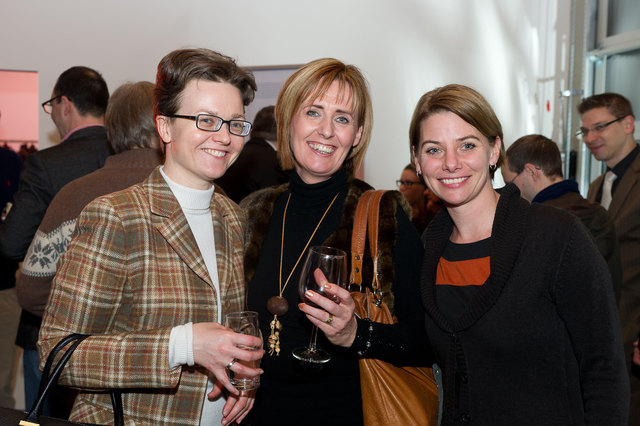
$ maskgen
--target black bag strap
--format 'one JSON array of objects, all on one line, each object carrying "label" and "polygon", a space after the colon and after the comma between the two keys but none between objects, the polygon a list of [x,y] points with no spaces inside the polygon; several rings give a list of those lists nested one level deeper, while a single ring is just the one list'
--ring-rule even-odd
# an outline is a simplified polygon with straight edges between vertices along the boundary
[{"label": "black bag strap", "polygon": [[[26,421],[36,423],[41,415],[46,398],[57,381],[69,359],[79,344],[90,336],[81,334],[72,334],[67,336],[57,343],[48,356],[42,375],[38,394],[34,404],[28,413]],[[124,426],[124,419],[121,395],[120,391],[116,390],[110,390],[114,414],[114,426]],[[55,359],[59,352],[69,344],[72,344],[64,353],[58,363],[54,365]]]}]

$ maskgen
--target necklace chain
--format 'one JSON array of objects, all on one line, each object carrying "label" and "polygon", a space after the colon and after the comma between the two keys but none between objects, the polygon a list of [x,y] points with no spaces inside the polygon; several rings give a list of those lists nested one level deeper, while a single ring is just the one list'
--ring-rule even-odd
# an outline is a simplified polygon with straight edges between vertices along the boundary
[{"label": "necklace chain", "polygon": [[[284,246],[286,217],[291,196],[289,192],[283,215],[281,239],[280,261],[279,268],[279,296],[272,297],[269,302],[276,298],[276,304],[283,304],[282,316],[288,311],[288,304],[282,295],[299,263],[321,224],[339,195],[339,191],[333,198],[331,202],[323,214],[305,245],[289,274],[283,286],[282,283],[282,273]],[[279,336],[282,329],[282,325],[278,319],[278,314],[274,313],[274,317],[270,324],[271,331],[268,340],[270,356],[275,352],[277,357],[280,352],[280,343]],[[268,303],[268,309],[271,311]]]},{"label": "necklace chain", "polygon": [[317,231],[339,194],[336,194],[322,216],[304,247],[283,286],[282,283],[282,274],[283,252],[285,232],[286,215],[291,197],[291,192],[288,197],[283,216],[281,240],[280,265],[279,272],[279,296],[282,297],[283,293],[287,286],[292,275],[307,249]]}]

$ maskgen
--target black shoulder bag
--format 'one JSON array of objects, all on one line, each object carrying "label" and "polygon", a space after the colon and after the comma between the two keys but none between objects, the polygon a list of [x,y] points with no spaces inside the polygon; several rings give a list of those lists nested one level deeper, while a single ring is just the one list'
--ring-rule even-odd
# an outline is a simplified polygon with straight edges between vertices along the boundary
[{"label": "black shoulder bag", "polygon": [[[45,399],[57,381],[65,366],[77,346],[90,335],[71,334],[60,341],[52,350],[48,357],[43,371],[38,395],[34,404],[28,412],[24,412],[13,409],[0,407],[0,424],[10,426],[53,426],[76,425],[88,425],[90,424],[73,422],[68,420],[46,417],[41,415]],[[110,391],[114,414],[114,426],[124,426],[124,420],[121,395],[118,390]],[[58,353],[71,343],[71,345],[63,354],[61,358],[54,367],[54,360]]]}]

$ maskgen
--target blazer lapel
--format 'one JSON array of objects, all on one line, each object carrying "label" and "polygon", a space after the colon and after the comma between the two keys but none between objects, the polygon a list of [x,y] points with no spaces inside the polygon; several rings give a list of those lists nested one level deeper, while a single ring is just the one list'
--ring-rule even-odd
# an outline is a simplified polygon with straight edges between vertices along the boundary
[{"label": "blazer lapel", "polygon": [[604,178],[604,174],[602,174],[593,181],[590,185],[588,191],[587,200],[591,202],[596,202],[596,197],[599,190],[602,185],[602,182]]},{"label": "blazer lapel", "polygon": [[608,210],[611,217],[615,218],[623,204],[627,201],[631,194],[633,187],[638,184],[638,176],[640,173],[640,155],[638,155],[630,166],[626,173],[622,177],[613,195],[611,203]]},{"label": "blazer lapel", "polygon": [[175,251],[184,263],[213,288],[212,282],[203,259],[185,216],[175,197],[161,175],[157,167],[146,182],[148,190],[152,216],[152,220],[160,233]]},{"label": "blazer lapel", "polygon": [[225,216],[218,205],[214,201],[218,195],[216,193],[212,199],[211,207],[213,224],[218,280],[222,300],[225,300],[229,288],[229,284],[231,280],[229,276],[230,272],[227,267],[230,263],[230,259],[228,259],[233,250],[227,237],[225,222]]}]

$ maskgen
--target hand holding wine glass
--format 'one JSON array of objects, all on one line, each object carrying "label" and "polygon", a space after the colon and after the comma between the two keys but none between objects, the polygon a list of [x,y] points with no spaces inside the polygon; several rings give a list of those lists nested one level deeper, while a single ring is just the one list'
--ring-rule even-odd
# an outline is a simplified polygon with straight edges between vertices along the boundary
[{"label": "hand holding wine glass", "polygon": [[[258,313],[253,311],[242,311],[225,314],[225,325],[237,333],[259,337],[262,340],[262,337],[258,321]],[[227,374],[230,381],[238,390],[243,391],[258,389],[260,382],[260,376],[250,376],[236,373],[231,367],[237,362],[253,368],[258,368],[260,361],[241,361],[234,358],[227,366]],[[254,351],[258,351],[261,347],[255,347],[239,346],[240,348]]]},{"label": "hand holding wine glass", "polygon": [[[316,270],[320,270],[326,279],[331,282],[342,287],[346,286],[347,280],[347,255],[344,251],[330,247],[316,246],[309,249],[300,277],[299,286],[299,293],[302,300],[307,304],[316,308],[323,309],[307,296],[307,291],[310,290],[322,296],[325,294],[324,289],[324,281],[319,282],[316,278]],[[293,352],[294,357],[302,361],[312,363],[326,363],[331,359],[330,355],[324,350],[317,348],[317,327],[313,324],[310,341],[308,346],[294,349]],[[333,321],[333,317],[330,313],[326,321],[328,325]],[[339,302],[338,298],[335,302]]]}]

